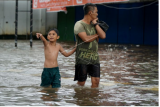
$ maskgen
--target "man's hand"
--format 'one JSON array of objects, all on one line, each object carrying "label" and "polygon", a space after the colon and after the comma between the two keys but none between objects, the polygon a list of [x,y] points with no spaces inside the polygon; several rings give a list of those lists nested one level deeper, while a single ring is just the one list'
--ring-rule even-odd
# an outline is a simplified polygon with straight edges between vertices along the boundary
[{"label": "man's hand", "polygon": [[96,19],[92,20],[92,23],[95,24],[97,23],[98,19],[97,17]]},{"label": "man's hand", "polygon": [[96,40],[97,40],[98,43],[99,41],[99,37],[98,36]]},{"label": "man's hand", "polygon": [[75,48],[77,48],[77,43],[76,41]]}]

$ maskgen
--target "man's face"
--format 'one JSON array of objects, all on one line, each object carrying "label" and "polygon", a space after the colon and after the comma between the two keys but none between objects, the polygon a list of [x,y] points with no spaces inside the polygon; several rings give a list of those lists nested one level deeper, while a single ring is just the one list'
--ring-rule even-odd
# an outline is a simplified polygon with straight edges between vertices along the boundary
[{"label": "man's face", "polygon": [[53,30],[49,32],[47,38],[49,41],[57,41],[55,40],[59,39],[59,37],[55,31]]},{"label": "man's face", "polygon": [[96,8],[95,6],[93,11],[91,11],[90,15],[93,20],[97,18],[98,14],[98,11],[97,6]]}]

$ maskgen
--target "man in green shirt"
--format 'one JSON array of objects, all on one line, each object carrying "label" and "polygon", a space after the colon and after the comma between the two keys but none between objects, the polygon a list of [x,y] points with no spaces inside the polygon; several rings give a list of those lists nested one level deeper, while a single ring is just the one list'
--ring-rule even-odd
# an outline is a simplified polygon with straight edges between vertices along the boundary
[{"label": "man in green shirt", "polygon": [[97,22],[98,18],[98,12],[97,7],[96,5],[91,3],[86,3],[83,8],[84,12],[84,18],[81,20],[76,22],[75,26],[74,27],[74,32],[76,39],[78,46],[77,44],[76,55],[76,59],[75,72],[75,76],[74,81],[78,80],[77,84],[83,87],[87,78],[87,74],[91,76],[92,88],[94,88],[98,87],[100,79],[100,67],[98,51],[98,42],[99,38],[104,39],[106,38],[106,34],[105,33],[100,27]]}]

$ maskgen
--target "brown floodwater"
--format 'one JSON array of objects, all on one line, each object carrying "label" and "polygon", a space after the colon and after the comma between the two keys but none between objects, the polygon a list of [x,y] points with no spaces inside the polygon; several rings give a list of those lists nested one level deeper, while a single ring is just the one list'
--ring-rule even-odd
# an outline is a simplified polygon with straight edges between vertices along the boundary
[{"label": "brown floodwater", "polygon": [[[100,83],[98,88],[90,88],[91,84],[91,80],[89,77],[87,80],[85,86],[81,87],[76,85],[76,81],[73,81],[74,77],[75,54],[68,57],[64,57],[63,55],[59,53],[58,60],[61,76],[61,88],[57,89],[51,88],[46,88],[40,87],[41,79],[41,74],[43,69],[44,57],[43,45],[42,41],[33,41],[33,46],[34,47],[30,48],[29,40],[18,40],[18,46],[16,49],[14,46],[14,40],[0,40],[0,106],[158,106],[159,104],[159,89],[158,68],[159,64],[158,59],[158,46],[129,45],[115,44],[99,44],[99,51],[101,71],[101,76]],[[65,50],[71,50],[75,43],[63,42],[58,42],[63,46]]]}]

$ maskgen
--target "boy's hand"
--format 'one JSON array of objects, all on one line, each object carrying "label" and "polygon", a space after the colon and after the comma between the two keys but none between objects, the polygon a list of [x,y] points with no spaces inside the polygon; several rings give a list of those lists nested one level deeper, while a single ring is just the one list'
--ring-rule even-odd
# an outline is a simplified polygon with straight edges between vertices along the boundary
[{"label": "boy's hand", "polygon": [[40,33],[36,33],[36,37],[39,39],[41,35],[42,37],[42,34]]}]

